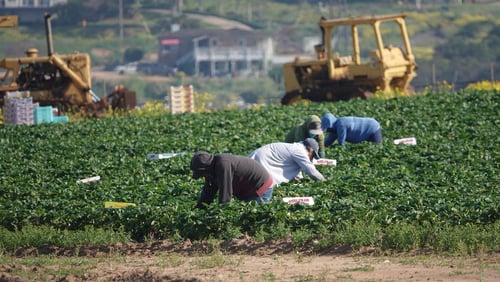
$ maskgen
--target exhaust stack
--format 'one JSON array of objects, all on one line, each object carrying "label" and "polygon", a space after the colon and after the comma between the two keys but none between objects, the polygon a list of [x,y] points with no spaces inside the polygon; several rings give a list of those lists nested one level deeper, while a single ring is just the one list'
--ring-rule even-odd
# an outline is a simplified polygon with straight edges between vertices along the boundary
[{"label": "exhaust stack", "polygon": [[51,15],[47,13],[45,15],[45,28],[46,32],[47,48],[48,56],[51,56],[53,53],[54,52],[53,47],[52,35],[51,24],[51,19],[50,21]]}]

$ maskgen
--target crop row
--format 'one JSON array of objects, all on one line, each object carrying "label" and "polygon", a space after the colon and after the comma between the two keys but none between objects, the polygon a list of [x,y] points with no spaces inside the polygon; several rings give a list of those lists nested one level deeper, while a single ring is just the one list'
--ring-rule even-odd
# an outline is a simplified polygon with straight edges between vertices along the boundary
[{"label": "crop row", "polygon": [[[373,222],[385,227],[395,223],[446,225],[491,224],[499,220],[499,136],[497,132],[500,124],[497,91],[470,91],[461,93],[444,93],[386,100],[354,100],[349,102],[306,104],[289,107],[266,107],[258,109],[197,114],[163,115],[115,118],[33,126],[4,126],[0,128],[0,215],[2,226],[10,230],[20,229],[28,225],[48,225],[59,229],[84,230],[86,226],[122,229],[139,239],[150,235],[156,238],[186,238],[231,237],[243,233],[253,235],[261,233],[279,234],[297,230],[307,230],[316,235],[338,229],[343,222]],[[212,204],[207,211],[193,209],[199,195],[202,181],[190,179],[189,161],[192,153],[201,149],[216,153],[224,152],[245,155],[262,145],[283,140],[289,128],[301,122],[307,114],[322,114],[327,111],[342,116],[350,115],[374,117],[382,123],[384,140],[382,145],[365,143],[327,148],[326,157],[338,160],[338,165],[318,167],[329,180],[323,183],[308,180],[285,184],[275,189],[273,201],[266,205],[233,201],[224,205]],[[315,206],[287,205],[280,198],[291,196],[313,196]],[[146,160],[147,153],[188,152],[183,156],[159,160]],[[132,202],[137,206],[123,209],[105,209],[105,201]],[[393,138],[416,137],[417,145],[393,145]],[[76,180],[97,175],[101,176],[101,181],[77,185]]]}]

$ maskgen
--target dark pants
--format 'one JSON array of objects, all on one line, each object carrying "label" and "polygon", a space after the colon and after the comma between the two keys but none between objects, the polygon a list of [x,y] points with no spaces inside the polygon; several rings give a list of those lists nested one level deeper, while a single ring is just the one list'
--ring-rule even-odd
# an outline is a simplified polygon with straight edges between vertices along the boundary
[{"label": "dark pants", "polygon": [[254,200],[260,203],[268,203],[271,199],[273,191],[273,179],[270,175],[269,178],[262,186],[257,189],[257,192],[252,190],[256,188],[251,188],[250,184],[246,180],[238,182],[238,185],[234,185],[233,187],[237,187],[238,191],[233,190],[235,196],[239,199],[245,201],[250,201]]},{"label": "dark pants", "polygon": [[371,135],[367,141],[378,143],[382,143],[382,133],[381,129],[378,129],[375,133]]}]

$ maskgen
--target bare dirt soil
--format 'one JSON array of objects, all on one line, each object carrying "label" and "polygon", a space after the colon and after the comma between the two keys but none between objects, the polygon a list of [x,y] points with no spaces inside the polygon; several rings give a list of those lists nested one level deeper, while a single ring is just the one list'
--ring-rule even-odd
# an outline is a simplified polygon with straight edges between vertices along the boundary
[{"label": "bare dirt soil", "polygon": [[[219,245],[187,242],[175,244],[165,241],[156,241],[149,243],[133,243],[65,249],[56,247],[34,248],[23,248],[15,251],[13,263],[0,264],[0,282],[29,281],[194,281],[365,281],[499,281],[500,274],[499,253],[469,257],[451,257],[409,253],[386,256],[377,255],[370,249],[354,251],[341,246],[320,252],[312,252],[312,245],[299,250],[294,248],[291,240],[282,240],[270,242],[257,242],[249,237],[244,237]],[[76,258],[94,262],[88,266],[80,261],[82,271],[63,272],[65,259]],[[49,257],[59,259],[59,264],[50,264],[38,263],[33,266],[15,262],[31,256],[38,258]],[[19,273],[30,273],[29,278]]]},{"label": "bare dirt soil", "polygon": [[140,77],[140,79],[145,81],[159,83],[166,83],[171,82],[174,78],[166,76],[154,75],[145,75],[140,73],[134,74],[121,74],[114,72],[110,71],[92,70],[92,80],[99,80],[111,83],[118,83],[126,81],[134,78],[135,77]]}]

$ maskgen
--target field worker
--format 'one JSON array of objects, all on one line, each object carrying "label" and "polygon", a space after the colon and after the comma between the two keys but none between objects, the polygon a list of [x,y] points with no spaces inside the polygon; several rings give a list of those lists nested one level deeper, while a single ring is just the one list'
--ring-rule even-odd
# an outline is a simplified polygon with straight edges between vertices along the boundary
[{"label": "field worker", "polygon": [[278,185],[284,182],[288,182],[292,180],[302,178],[302,172],[308,175],[314,180],[325,181],[325,177],[318,171],[312,162],[313,158],[319,159],[319,146],[315,139],[307,138],[303,142],[287,143],[281,142],[268,144],[261,147],[249,154],[249,157],[255,160],[264,166],[271,175],[275,184],[272,185]]},{"label": "field worker", "polygon": [[324,140],[324,134],[322,130],[321,122],[320,118],[316,115],[311,115],[306,118],[302,124],[293,127],[289,132],[285,138],[285,142],[288,143],[300,142],[307,138],[313,138],[318,142],[319,146],[319,155],[321,158],[325,157]]},{"label": "field worker", "polygon": [[333,114],[327,113],[321,118],[322,129],[327,135],[324,144],[326,146],[331,146],[337,139],[339,145],[344,146],[346,142],[355,143],[359,143],[363,141],[368,141],[378,143],[382,143],[382,131],[379,122],[373,118],[349,116],[336,118]]},{"label": "field worker", "polygon": [[273,181],[271,176],[261,164],[247,157],[228,154],[213,154],[203,151],[197,151],[191,159],[190,167],[193,172],[192,178],[197,179],[204,177],[205,181],[200,198],[196,206],[198,208],[205,208],[204,203],[209,204],[213,201],[218,191],[219,203],[224,203],[230,201],[233,196],[241,200],[248,201],[255,200],[258,202],[269,202],[272,192]]}]

